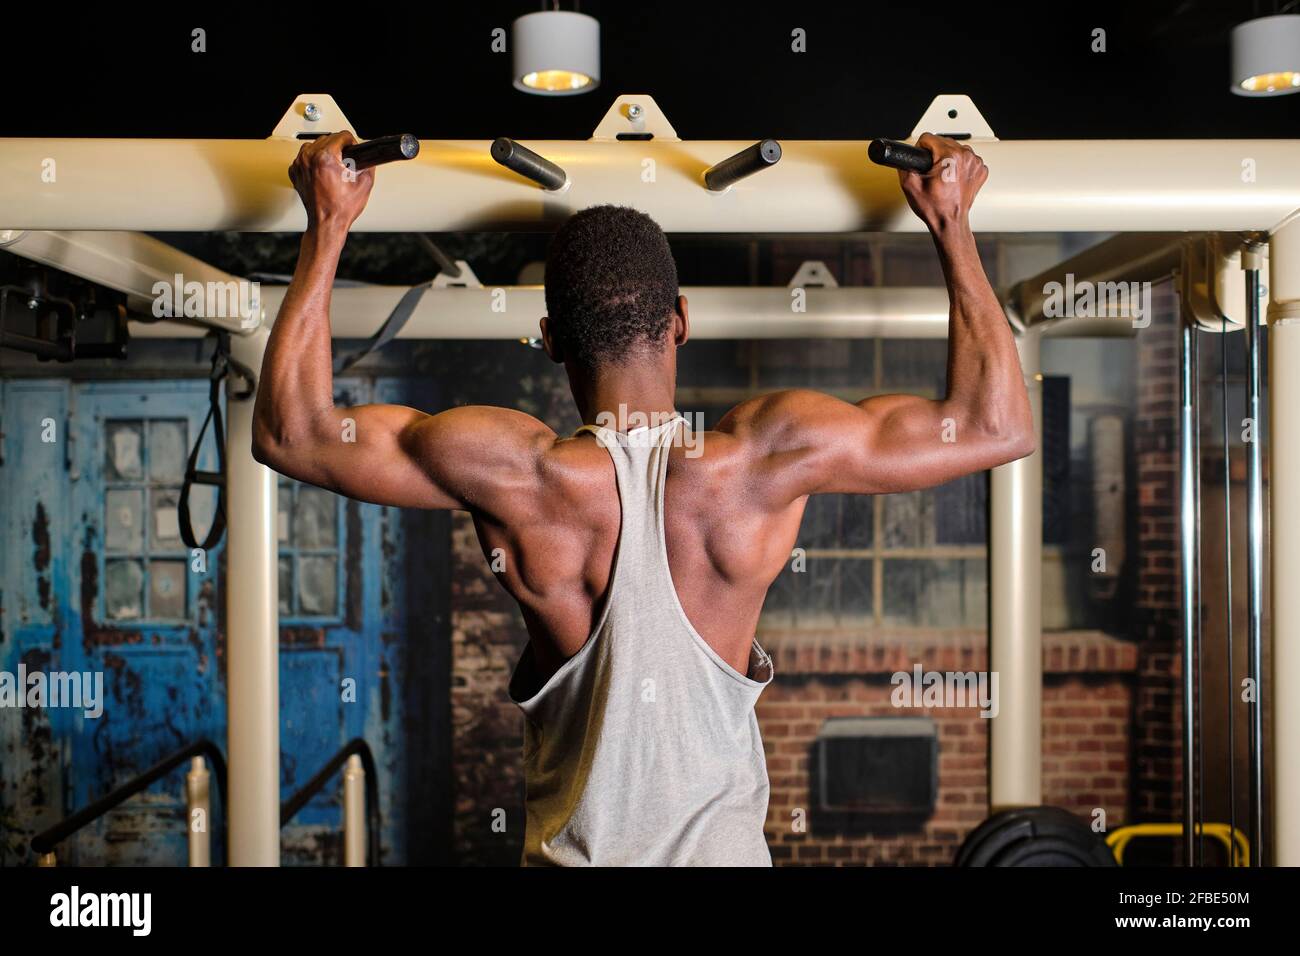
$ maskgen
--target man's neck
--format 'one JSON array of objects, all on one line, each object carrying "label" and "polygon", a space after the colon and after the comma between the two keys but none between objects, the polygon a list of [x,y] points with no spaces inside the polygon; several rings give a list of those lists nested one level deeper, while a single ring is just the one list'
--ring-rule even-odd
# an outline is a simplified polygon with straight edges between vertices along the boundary
[{"label": "man's neck", "polygon": [[598,371],[584,375],[580,383],[575,383],[575,398],[584,424],[600,425],[624,432],[643,425],[655,426],[676,416],[672,375],[657,365]]}]

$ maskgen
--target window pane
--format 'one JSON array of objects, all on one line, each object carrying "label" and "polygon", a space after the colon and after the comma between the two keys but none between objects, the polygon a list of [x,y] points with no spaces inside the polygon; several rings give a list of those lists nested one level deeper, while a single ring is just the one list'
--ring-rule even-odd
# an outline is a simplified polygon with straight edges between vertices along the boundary
[{"label": "window pane", "polygon": [[919,547],[934,544],[934,524],[932,495],[927,491],[886,495],[883,500],[883,548]]},{"label": "window pane", "polygon": [[292,512],[292,488],[286,485],[281,485],[278,489],[277,540],[280,544],[287,545],[291,543],[290,532],[290,520]]},{"label": "window pane", "polygon": [[841,618],[847,618],[854,621],[870,617],[873,613],[873,560],[846,559],[841,562],[840,571],[841,579],[838,610]]},{"label": "window pane", "polygon": [[933,491],[934,508],[935,539],[938,544],[961,544],[984,545],[987,539],[986,525],[988,472],[980,472],[963,477],[936,487]]},{"label": "window pane", "polygon": [[143,494],[142,490],[109,489],[105,496],[104,540],[106,548],[113,551],[140,552],[143,548],[143,516],[142,512]]},{"label": "window pane", "polygon": [[874,514],[873,497],[866,495],[845,495],[840,497],[842,513],[840,546],[847,548],[872,548],[874,544]]},{"label": "window pane", "polygon": [[[158,489],[151,492],[151,500],[150,543],[152,548],[177,550],[183,545],[180,536],[178,511],[179,489]],[[196,527],[196,534],[202,534]],[[194,496],[192,488],[191,500]]]},{"label": "window pane", "polygon": [[299,558],[298,603],[300,612],[305,615],[333,616],[336,612],[337,572],[336,557],[304,556]]},{"label": "window pane", "polygon": [[787,386],[828,389],[838,387],[862,389],[862,398],[870,393],[874,362],[874,343],[870,340],[826,339],[805,339],[793,340],[762,339],[752,342],[758,371],[760,388]]},{"label": "window pane", "polygon": [[183,420],[150,421],[148,428],[149,473],[152,480],[161,482],[176,483],[183,481],[185,467],[189,451],[187,444],[187,421]]},{"label": "window pane", "polygon": [[933,398],[943,394],[946,382],[947,354],[947,342],[943,340],[914,340],[886,339],[881,341],[882,355],[881,359],[882,387],[887,391],[918,391]]},{"label": "window pane", "polygon": [[278,561],[278,601],[279,613],[283,615],[293,615],[293,581],[292,558],[285,556],[281,556]]},{"label": "window pane", "polygon": [[186,562],[177,560],[155,560],[150,563],[150,618],[161,618],[180,619],[187,617],[186,596]]},{"label": "window pane", "polygon": [[861,495],[815,495],[809,499],[799,534],[799,546],[811,549],[822,548],[873,548],[873,509],[871,496]]},{"label": "window pane", "polygon": [[300,486],[297,492],[293,515],[293,536],[295,546],[299,548],[331,548],[335,546],[337,537],[337,497],[332,493],[308,486]]},{"label": "window pane", "polygon": [[105,561],[105,581],[104,600],[106,617],[115,620],[143,617],[143,569],[141,561],[118,559]]},{"label": "window pane", "polygon": [[839,495],[814,495],[808,499],[799,533],[797,545],[808,549],[833,548],[839,545]]},{"label": "window pane", "polygon": [[902,626],[979,628],[986,625],[985,561],[981,559],[947,559],[941,560],[895,559],[886,561],[884,567],[884,621],[887,625]]},{"label": "window pane", "polygon": [[137,421],[110,421],[105,424],[106,451],[105,476],[108,481],[137,480],[143,478],[142,459],[142,430],[141,423]]}]

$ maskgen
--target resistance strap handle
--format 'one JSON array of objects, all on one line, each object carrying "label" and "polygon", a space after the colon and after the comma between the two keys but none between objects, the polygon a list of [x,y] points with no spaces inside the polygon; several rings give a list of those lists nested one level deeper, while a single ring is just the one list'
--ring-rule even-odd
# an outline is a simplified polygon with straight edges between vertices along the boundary
[{"label": "resistance strap handle", "polygon": [[[231,358],[229,332],[217,331],[210,375],[209,409],[189,456],[178,504],[178,521],[181,537],[187,548],[210,550],[220,542],[226,526],[225,501],[225,439],[220,400],[221,385],[232,369],[252,385],[253,379],[251,371]],[[190,493],[194,483],[218,487],[217,509],[210,528],[202,543],[198,542],[193,530],[190,506]],[[213,425],[218,461],[218,472],[199,471],[197,467],[200,452],[209,423]],[[251,387],[239,396],[247,399],[252,393]]]},{"label": "resistance strap handle", "polygon": [[350,355],[335,356],[333,363],[333,373],[338,375],[351,368],[372,352],[384,346],[394,339],[409,320],[425,293],[433,284],[429,281],[409,288],[376,333],[372,336],[360,350]]}]

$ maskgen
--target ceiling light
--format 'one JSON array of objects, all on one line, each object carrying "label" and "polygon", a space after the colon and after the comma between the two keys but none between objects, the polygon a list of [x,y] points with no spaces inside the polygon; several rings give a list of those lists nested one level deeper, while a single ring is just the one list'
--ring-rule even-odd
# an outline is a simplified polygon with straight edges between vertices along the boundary
[{"label": "ceiling light", "polygon": [[600,84],[600,27],[596,19],[580,13],[564,11],[544,11],[525,15],[515,20],[512,26],[513,84],[520,91],[542,95],[569,95],[591,91]]},{"label": "ceiling light", "polygon": [[1232,92],[1244,96],[1274,96],[1300,92],[1300,15],[1275,15],[1243,22],[1234,28],[1231,35]]}]

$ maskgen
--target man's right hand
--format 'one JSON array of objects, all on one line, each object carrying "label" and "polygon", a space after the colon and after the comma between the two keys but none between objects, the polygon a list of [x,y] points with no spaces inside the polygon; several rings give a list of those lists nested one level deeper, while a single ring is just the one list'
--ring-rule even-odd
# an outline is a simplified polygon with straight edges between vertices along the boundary
[{"label": "man's right hand", "polygon": [[305,143],[289,170],[289,176],[306,208],[309,229],[323,224],[337,226],[346,231],[364,210],[374,181],[373,169],[358,171],[343,161],[342,150],[356,141],[350,132],[342,131]]},{"label": "man's right hand", "polygon": [[934,233],[951,225],[967,224],[969,211],[976,195],[988,176],[988,170],[982,160],[970,147],[947,138],[925,133],[917,141],[917,145],[930,151],[934,160],[930,172],[923,174],[908,170],[899,170],[900,183],[910,207]]}]

